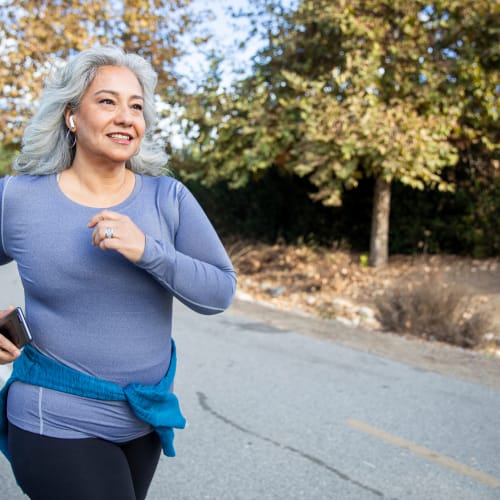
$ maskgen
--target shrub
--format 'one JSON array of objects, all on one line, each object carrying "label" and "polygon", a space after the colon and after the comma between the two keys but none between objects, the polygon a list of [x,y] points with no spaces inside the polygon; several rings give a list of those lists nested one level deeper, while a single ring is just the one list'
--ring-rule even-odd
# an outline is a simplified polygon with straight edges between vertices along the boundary
[{"label": "shrub", "polygon": [[455,286],[447,286],[439,283],[438,278],[433,278],[420,283],[406,285],[397,285],[375,301],[378,312],[378,319],[385,330],[401,334],[408,334],[431,340],[441,341],[465,348],[473,348],[482,343],[485,335],[491,323],[488,315],[484,312],[474,311],[469,298],[462,288]]}]

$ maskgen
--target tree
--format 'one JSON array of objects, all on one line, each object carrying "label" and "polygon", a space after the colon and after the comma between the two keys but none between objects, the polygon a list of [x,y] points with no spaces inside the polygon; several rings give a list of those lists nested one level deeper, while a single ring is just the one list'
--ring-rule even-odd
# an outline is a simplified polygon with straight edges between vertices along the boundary
[{"label": "tree", "polygon": [[33,105],[40,93],[44,77],[63,60],[74,52],[99,44],[111,43],[121,46],[126,50],[136,52],[149,59],[159,74],[159,91],[167,94],[175,90],[176,79],[171,64],[181,53],[181,38],[196,20],[193,14],[186,9],[192,0],[77,0],[65,1],[7,0],[3,4],[0,16],[0,33],[2,40],[0,47],[0,111],[0,142],[6,146],[18,143],[23,125],[32,112]]},{"label": "tree", "polygon": [[0,143],[0,176],[3,176],[9,172],[9,169],[15,155],[15,152],[11,149],[4,149]]},{"label": "tree", "polygon": [[483,53],[494,38],[494,19],[498,10],[487,0],[469,1],[442,0],[431,3],[419,0],[354,0],[350,1],[302,0],[297,10],[283,14],[267,33],[269,42],[256,58],[253,74],[225,93],[213,88],[194,99],[187,116],[192,120],[196,144],[188,153],[202,164],[205,183],[225,178],[235,189],[267,168],[274,168],[308,178],[316,190],[310,196],[326,205],[340,205],[344,189],[355,188],[362,177],[372,177],[375,183],[369,263],[379,267],[387,262],[391,182],[395,180],[417,189],[430,187],[448,191],[453,186],[442,174],[445,167],[452,167],[458,160],[458,139],[466,120],[471,134],[495,149],[494,134],[484,134],[485,121],[465,117],[486,108],[491,116],[498,112],[498,74]]}]

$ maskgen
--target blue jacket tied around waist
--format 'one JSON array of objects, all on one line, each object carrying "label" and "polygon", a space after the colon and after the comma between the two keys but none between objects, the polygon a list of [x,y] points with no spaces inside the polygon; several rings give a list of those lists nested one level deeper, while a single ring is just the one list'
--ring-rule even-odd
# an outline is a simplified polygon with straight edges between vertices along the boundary
[{"label": "blue jacket tied around waist", "polygon": [[8,426],[6,412],[7,395],[10,384],[15,381],[19,381],[79,396],[108,401],[127,401],[135,415],[140,419],[150,424],[159,435],[165,456],[175,456],[175,451],[173,445],[174,433],[173,428],[184,428],[187,422],[181,413],[177,397],[170,391],[174,379],[176,368],[176,353],[175,344],[172,339],[172,348],[170,364],[167,372],[157,385],[145,385],[133,383],[123,387],[111,382],[88,375],[71,368],[48,357],[29,345],[25,346],[21,355],[14,363],[12,374],[0,392],[0,451],[9,459],[7,439]]}]

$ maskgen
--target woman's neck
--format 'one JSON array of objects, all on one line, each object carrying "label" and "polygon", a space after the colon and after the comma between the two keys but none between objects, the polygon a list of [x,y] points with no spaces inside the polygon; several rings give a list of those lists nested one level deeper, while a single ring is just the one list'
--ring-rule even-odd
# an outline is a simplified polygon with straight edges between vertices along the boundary
[{"label": "woman's neck", "polygon": [[122,202],[129,197],[133,190],[135,185],[135,177],[132,172],[124,167],[119,167],[107,169],[100,169],[82,168],[77,165],[72,165],[71,167],[63,171],[59,178],[59,185],[64,194],[75,201],[85,205],[97,207],[106,207],[116,205]]}]

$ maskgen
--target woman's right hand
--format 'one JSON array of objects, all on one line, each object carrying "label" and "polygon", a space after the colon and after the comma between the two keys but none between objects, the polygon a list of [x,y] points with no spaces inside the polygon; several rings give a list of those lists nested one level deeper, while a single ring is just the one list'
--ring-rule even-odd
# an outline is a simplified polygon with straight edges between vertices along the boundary
[{"label": "woman's right hand", "polygon": [[[9,363],[13,361],[20,356],[21,352],[13,343],[0,333],[0,364],[5,364]],[[0,311],[0,318],[2,318],[15,308],[11,307],[6,310]]]}]

